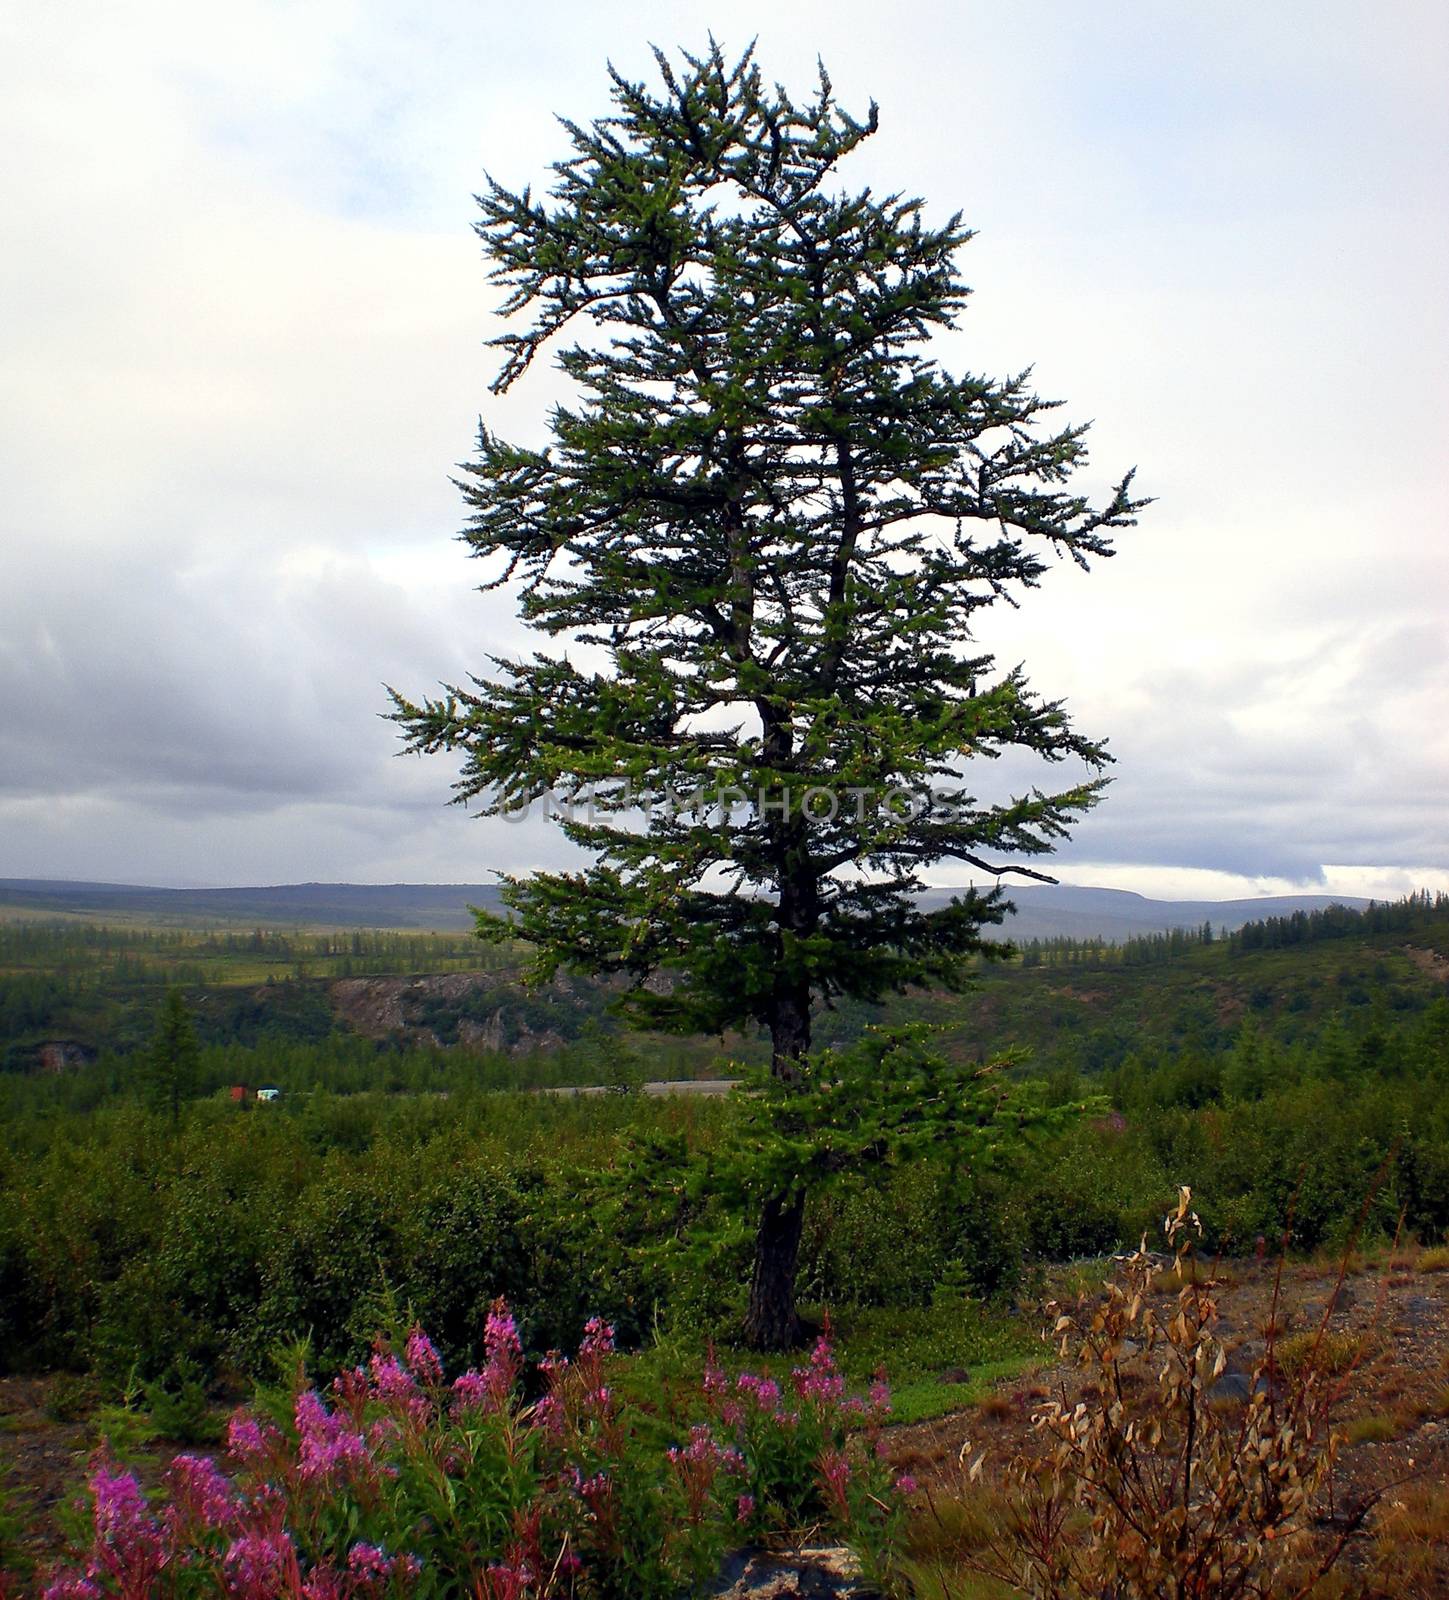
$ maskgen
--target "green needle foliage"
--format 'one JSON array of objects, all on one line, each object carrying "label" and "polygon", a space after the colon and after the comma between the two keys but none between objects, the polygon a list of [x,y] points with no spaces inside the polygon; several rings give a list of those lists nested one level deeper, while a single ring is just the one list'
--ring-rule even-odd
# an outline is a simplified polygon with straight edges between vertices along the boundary
[{"label": "green needle foliage", "polygon": [[[838,107],[825,72],[807,104],[766,83],[750,51],[732,65],[715,44],[677,69],[660,53],[654,89],[611,73],[616,114],[586,126],[565,122],[572,146],[547,200],[489,183],[477,229],[515,327],[501,336],[503,392],[550,348],[576,396],[551,414],[552,442],[541,450],[512,445],[484,430],[460,485],[471,511],[464,536],[498,583],[520,587],[524,620],[554,640],[594,646],[583,666],[557,645],[418,703],[393,696],[409,750],[464,755],[456,798],[494,815],[549,797],[565,804],[562,831],[596,859],[587,869],[505,880],[512,920],[483,918],[483,934],[531,941],[540,979],[563,967],[625,978],[624,1012],[648,1027],[707,1033],[754,1023],[770,1031],[775,1075],[794,1082],[810,1052],[812,1007],[838,994],[875,1000],[914,983],[953,984],[1004,910],[997,891],[922,909],[921,871],[941,862],[1042,875],[995,859],[1047,854],[1100,795],[1106,750],[973,642],[978,613],[1034,588],[1053,556],[1087,565],[1139,511],[1128,474],[1100,507],[1069,486],[1087,458],[1082,426],[1054,428],[1026,373],[1003,379],[946,373],[928,352],[933,335],[953,327],[969,296],[955,261],[971,235],[957,216],[933,228],[919,199],[839,189],[835,171],[877,128]],[[793,1279],[804,1189],[790,1184],[763,1206],[750,1315],[751,1337],[770,1347],[794,1338]],[[989,804],[973,795],[964,765],[1011,748],[1078,769],[1072,782]]]},{"label": "green needle foliage", "polygon": [[175,987],[166,991],[144,1066],[144,1089],[147,1100],[156,1108],[166,1111],[174,1122],[179,1121],[182,1105],[196,1095],[200,1063],[200,1050],[193,1023],[182,992]]}]

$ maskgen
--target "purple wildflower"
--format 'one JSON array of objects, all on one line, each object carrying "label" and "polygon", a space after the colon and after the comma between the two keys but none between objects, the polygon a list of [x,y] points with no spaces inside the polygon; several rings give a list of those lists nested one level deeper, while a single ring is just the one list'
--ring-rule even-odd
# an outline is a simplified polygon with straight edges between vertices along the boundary
[{"label": "purple wildflower", "polygon": [[473,1368],[457,1377],[452,1386],[452,1410],[455,1416],[482,1409],[490,1400],[490,1391],[486,1377]]},{"label": "purple wildflower", "polygon": [[586,1321],[584,1337],[580,1345],[579,1353],[581,1358],[601,1357],[613,1353],[615,1346],[615,1328],[596,1316]]},{"label": "purple wildflower", "polygon": [[496,1405],[502,1407],[511,1393],[522,1367],[522,1349],[514,1319],[502,1298],[495,1301],[486,1321],[484,1342],[486,1361],[483,1376],[488,1393]]},{"label": "purple wildflower", "polygon": [[314,1389],[298,1395],[295,1405],[295,1420],[299,1436],[298,1467],[303,1479],[328,1479],[344,1468],[362,1468],[371,1460],[363,1434],[348,1430],[342,1419],[330,1412]]},{"label": "purple wildflower", "polygon": [[302,1586],[302,1600],[348,1600],[347,1589],[342,1577],[331,1565],[323,1564],[314,1568]]},{"label": "purple wildflower", "polygon": [[96,1562],[126,1589],[145,1593],[151,1581],[167,1563],[168,1553],[160,1524],[151,1515],[145,1497],[134,1474],[113,1472],[100,1465],[92,1475],[90,1485],[94,1499],[93,1521],[95,1540],[92,1575],[96,1575]]},{"label": "purple wildflower", "polygon": [[223,1572],[227,1593],[235,1600],[274,1600],[288,1590],[288,1578],[295,1573],[295,1555],[290,1538],[283,1530],[256,1530],[243,1534],[232,1541],[224,1557]]},{"label": "purple wildflower", "polygon": [[358,1595],[373,1595],[383,1589],[391,1579],[397,1563],[379,1547],[369,1543],[361,1542],[354,1545],[348,1555],[347,1568]]},{"label": "purple wildflower", "polygon": [[557,1395],[550,1393],[541,1397],[535,1404],[533,1411],[533,1424],[554,1437],[560,1436],[564,1429],[566,1417],[564,1404]]},{"label": "purple wildflower", "polygon": [[839,1400],[844,1390],[844,1381],[836,1369],[831,1342],[827,1334],[821,1334],[813,1350],[808,1368],[794,1368],[791,1374],[796,1390],[802,1397],[823,1405]]},{"label": "purple wildflower", "polygon": [[515,1321],[504,1300],[500,1298],[494,1302],[485,1322],[485,1355],[490,1361],[497,1355],[507,1352],[521,1355],[521,1348]]},{"label": "purple wildflower", "polygon": [[667,1452],[669,1461],[708,1462],[733,1467],[741,1462],[740,1452],[720,1445],[707,1424],[695,1424],[691,1429],[689,1445],[682,1447],[670,1447]]},{"label": "purple wildflower", "polygon": [[172,1514],[193,1520],[208,1530],[230,1530],[238,1520],[240,1509],[229,1482],[209,1458],[179,1454],[173,1460],[167,1474],[167,1480],[173,1496]]},{"label": "purple wildflower", "polygon": [[533,1574],[526,1564],[498,1563],[488,1568],[485,1573],[488,1600],[523,1600],[532,1581]]},{"label": "purple wildflower", "polygon": [[847,1516],[849,1511],[847,1490],[851,1479],[851,1469],[849,1461],[842,1451],[833,1448],[822,1452],[818,1465],[822,1483],[826,1495],[837,1515],[843,1518]]},{"label": "purple wildflower", "polygon": [[90,1577],[77,1573],[56,1575],[43,1591],[43,1600],[102,1600],[102,1590]]},{"label": "purple wildflower", "polygon": [[273,1452],[280,1440],[278,1433],[270,1427],[264,1428],[254,1417],[243,1411],[238,1411],[229,1419],[227,1440],[230,1454],[246,1467],[260,1467]]},{"label": "purple wildflower", "polygon": [[373,1355],[370,1362],[371,1377],[376,1394],[384,1400],[409,1399],[416,1393],[416,1386],[413,1376],[394,1355],[378,1352]]},{"label": "purple wildflower", "polygon": [[426,1385],[437,1386],[443,1382],[443,1366],[437,1351],[420,1326],[416,1325],[409,1332],[405,1348],[406,1363],[418,1380]]},{"label": "purple wildflower", "polygon": [[773,1410],[777,1405],[780,1398],[780,1388],[774,1380],[743,1372],[736,1378],[736,1387],[738,1391],[751,1397],[759,1410],[764,1411]]}]

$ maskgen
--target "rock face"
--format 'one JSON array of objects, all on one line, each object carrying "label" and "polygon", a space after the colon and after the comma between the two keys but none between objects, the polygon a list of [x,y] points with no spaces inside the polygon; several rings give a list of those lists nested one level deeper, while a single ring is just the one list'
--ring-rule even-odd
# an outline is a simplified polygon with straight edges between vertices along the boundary
[{"label": "rock face", "polygon": [[726,1561],[716,1585],[708,1592],[712,1600],[879,1600],[879,1592],[861,1580],[858,1563],[850,1551],[839,1547],[812,1546],[783,1552],[747,1548],[736,1553]]},{"label": "rock face", "polygon": [[54,1041],[44,1043],[36,1047],[36,1062],[41,1071],[57,1074],[83,1066],[93,1058],[94,1053],[79,1044],[67,1041]]},{"label": "rock face", "polygon": [[539,1017],[553,1001],[560,1011],[573,1010],[569,988],[560,984],[542,1005],[528,1002],[519,989],[495,973],[466,972],[408,977],[339,978],[329,986],[329,998],[338,1020],[351,1030],[369,1038],[438,1046],[459,1043],[481,1051],[525,1053],[559,1047],[565,1036]]}]

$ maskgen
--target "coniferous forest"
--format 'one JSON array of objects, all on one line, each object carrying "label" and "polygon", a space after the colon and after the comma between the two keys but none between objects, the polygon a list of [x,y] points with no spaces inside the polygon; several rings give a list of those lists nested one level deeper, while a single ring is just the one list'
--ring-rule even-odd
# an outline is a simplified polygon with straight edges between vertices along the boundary
[{"label": "coniferous forest", "polygon": [[[286,934],[207,935],[14,924],[0,930],[5,1057],[0,1255],[5,1291],[0,1347],[11,1370],[53,1367],[159,1380],[188,1362],[213,1376],[261,1373],[279,1342],[307,1335],[329,1361],[355,1357],[386,1304],[412,1304],[460,1354],[480,1327],[479,1306],[504,1291],[538,1347],[568,1343],[592,1313],[607,1314],[631,1343],[661,1324],[727,1327],[744,1269],[721,1270],[744,1238],[727,1201],[704,1193],[675,1207],[617,1180],[620,1169],[712,1159],[730,1145],[741,1096],[655,1098],[639,1092],[646,1079],[748,1079],[764,1058],[762,1041],[742,1036],[703,1048],[617,1030],[603,984],[534,996],[521,991],[506,952],[450,936]],[[1009,1164],[965,1175],[951,1159],[890,1159],[823,1192],[807,1218],[802,1286],[815,1304],[925,1310],[943,1280],[986,1300],[1017,1293],[1037,1263],[1107,1253],[1134,1242],[1181,1180],[1200,1189],[1210,1244],[1236,1253],[1280,1232],[1291,1207],[1295,1249],[1330,1247],[1357,1226],[1367,1197],[1370,1228],[1437,1243],[1449,1222],[1449,1001],[1443,992],[1449,901],[1419,897],[1370,911],[1250,925],[1234,936],[1041,949],[982,965],[966,995],[924,994],[830,1018],[826,1041],[901,1023],[932,1026],[945,1056],[970,1065],[1011,1051],[1001,1072],[1073,1115],[1028,1131]],[[355,1032],[332,996],[358,973],[467,972],[479,982],[451,1000],[434,997],[388,1037]],[[519,1008],[511,1043],[487,1050],[456,1041],[460,1020]],[[168,1005],[179,1006],[194,1046],[167,1063]],[[581,1100],[536,1091],[587,1084],[613,1091]],[[264,1086],[282,1091],[273,1105],[231,1094]],[[689,1246],[662,1271],[667,1239]]]}]

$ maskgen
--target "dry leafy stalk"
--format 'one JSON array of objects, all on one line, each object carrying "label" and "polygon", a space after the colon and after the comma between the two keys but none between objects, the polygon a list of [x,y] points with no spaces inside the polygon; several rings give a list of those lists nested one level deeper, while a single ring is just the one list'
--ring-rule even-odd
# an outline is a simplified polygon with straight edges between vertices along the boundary
[{"label": "dry leafy stalk", "polygon": [[[1191,1250],[1201,1226],[1185,1186],[1163,1226],[1182,1287],[1171,1305],[1154,1304],[1150,1285],[1161,1264],[1141,1243],[1098,1302],[1059,1308],[1052,1333],[1064,1358],[1075,1358],[1101,1398],[1072,1404],[1064,1392],[1035,1411],[1033,1425],[1048,1447],[1044,1455],[1018,1457],[1008,1470],[1020,1503],[1011,1524],[978,1564],[980,1570],[1040,1600],[1111,1596],[1116,1600],[1232,1600],[1236,1597],[1279,1600],[1306,1594],[1336,1561],[1370,1505],[1337,1522],[1332,1540],[1309,1549],[1316,1508],[1324,1501],[1341,1440],[1327,1424],[1334,1393],[1312,1361],[1289,1377],[1274,1373],[1272,1340],[1251,1376],[1249,1398],[1235,1405],[1211,1394],[1227,1367],[1227,1351],[1217,1335],[1216,1277],[1196,1267]],[[1124,1367],[1146,1368],[1152,1382],[1124,1382]],[[1068,1526],[1086,1522],[1080,1536],[1064,1537]],[[984,1452],[970,1469],[979,1478]]]}]

